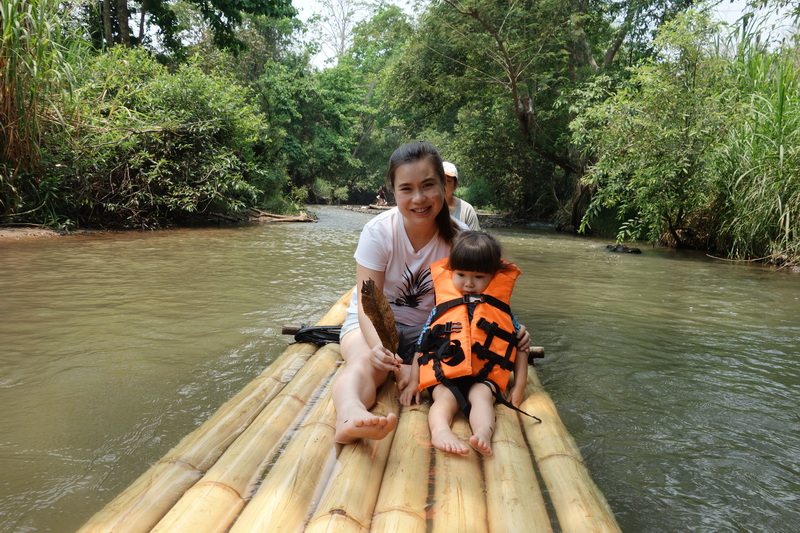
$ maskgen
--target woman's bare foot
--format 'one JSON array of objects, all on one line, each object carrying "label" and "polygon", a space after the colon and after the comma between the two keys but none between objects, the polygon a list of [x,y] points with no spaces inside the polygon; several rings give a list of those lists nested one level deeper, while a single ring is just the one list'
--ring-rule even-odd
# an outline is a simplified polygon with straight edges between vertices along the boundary
[{"label": "woman's bare foot", "polygon": [[394,430],[397,424],[397,417],[395,413],[390,413],[384,417],[374,415],[368,411],[364,411],[364,413],[346,418],[340,422],[337,417],[336,429],[334,437],[334,442],[342,444],[349,444],[361,439],[367,439],[380,440],[387,436],[390,432]]},{"label": "woman's bare foot", "polygon": [[445,452],[459,454],[465,454],[469,453],[469,448],[463,444],[453,432],[448,428],[431,431],[431,441],[434,447]]},{"label": "woman's bare foot", "polygon": [[490,456],[493,455],[493,451],[491,447],[491,435],[487,440],[476,434],[469,438],[470,445],[477,451],[484,455]]}]

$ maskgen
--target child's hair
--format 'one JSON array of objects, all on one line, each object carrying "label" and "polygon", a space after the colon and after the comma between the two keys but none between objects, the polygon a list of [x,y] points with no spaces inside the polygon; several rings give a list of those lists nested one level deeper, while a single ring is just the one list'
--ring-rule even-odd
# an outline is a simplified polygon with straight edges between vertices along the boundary
[{"label": "child's hair", "polygon": [[435,219],[439,234],[447,243],[451,243],[460,230],[459,226],[451,219],[449,208],[445,199],[445,177],[442,159],[436,148],[430,143],[423,141],[416,141],[402,145],[394,151],[390,158],[388,170],[386,176],[386,184],[389,190],[394,191],[394,186],[396,169],[403,164],[410,163],[427,158],[431,161],[435,170],[442,193],[443,203],[442,208]]},{"label": "child's hair", "polygon": [[502,259],[502,248],[498,240],[492,235],[484,231],[463,231],[453,239],[449,260],[449,270],[459,270],[485,273],[493,275],[506,267]]}]

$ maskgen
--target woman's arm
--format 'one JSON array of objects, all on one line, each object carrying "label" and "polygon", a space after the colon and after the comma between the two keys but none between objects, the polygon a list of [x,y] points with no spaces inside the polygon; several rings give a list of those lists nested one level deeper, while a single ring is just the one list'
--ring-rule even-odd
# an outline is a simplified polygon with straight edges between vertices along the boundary
[{"label": "woman's arm", "polygon": [[357,264],[356,272],[357,278],[357,284],[356,288],[357,292],[359,325],[362,333],[368,345],[372,348],[371,359],[374,366],[380,370],[389,371],[398,370],[401,363],[402,359],[385,348],[383,346],[375,328],[371,321],[366,315],[363,309],[361,298],[361,288],[365,280],[371,279],[375,284],[377,289],[382,292],[386,273],[369,269],[361,265]]}]

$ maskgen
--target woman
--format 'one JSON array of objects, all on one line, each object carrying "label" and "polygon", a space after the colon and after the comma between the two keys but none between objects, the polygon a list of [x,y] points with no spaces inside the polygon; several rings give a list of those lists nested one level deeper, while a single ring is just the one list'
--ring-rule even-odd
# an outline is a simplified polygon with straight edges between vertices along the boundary
[{"label": "woman", "polygon": [[[369,412],[375,401],[378,387],[384,382],[390,372],[398,372],[398,386],[402,391],[408,383],[414,343],[434,304],[434,297],[430,274],[430,264],[448,256],[453,237],[467,226],[451,218],[445,202],[445,177],[441,158],[436,149],[427,142],[417,141],[400,146],[391,156],[386,178],[387,185],[394,193],[397,207],[378,215],[364,226],[355,255],[356,262],[357,289],[369,278],[383,291],[393,310],[401,342],[398,352],[407,357],[405,365],[402,357],[383,348],[374,327],[363,311],[360,299],[360,290],[356,290],[340,335],[342,357],[347,362],[333,384],[333,399],[336,410],[335,442],[350,443],[362,438],[382,439],[396,427],[397,415],[377,416]],[[531,342],[523,326],[520,331],[520,344],[526,346]]]}]

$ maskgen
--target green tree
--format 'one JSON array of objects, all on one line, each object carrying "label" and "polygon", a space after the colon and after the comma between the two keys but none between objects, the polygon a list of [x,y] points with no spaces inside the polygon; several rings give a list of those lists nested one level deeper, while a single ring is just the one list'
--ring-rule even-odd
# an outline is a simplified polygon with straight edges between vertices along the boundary
[{"label": "green tree", "polygon": [[709,229],[704,221],[712,189],[708,173],[711,158],[723,140],[728,123],[728,108],[733,102],[728,64],[713,46],[720,39],[707,14],[690,11],[662,27],[654,43],[656,56],[631,69],[632,75],[629,83],[596,107],[588,108],[573,124],[578,143],[588,147],[599,159],[583,179],[597,190],[580,227],[585,231],[604,208],[614,210],[622,223],[618,229],[617,240],[642,239],[665,242],[678,247],[705,246]]},{"label": "green tree", "polygon": [[372,201],[378,186],[384,183],[386,167],[389,155],[403,141],[394,124],[394,120],[386,105],[386,95],[394,90],[392,79],[386,76],[390,66],[397,60],[404,46],[413,35],[413,27],[408,15],[394,4],[380,4],[370,17],[358,23],[353,30],[352,44],[339,60],[340,66],[352,68],[357,89],[363,98],[357,124],[353,131],[359,136],[351,154],[359,163],[340,176],[343,184],[349,187],[351,199],[364,203]]},{"label": "green tree", "polygon": [[[135,0],[131,3],[126,0],[99,0],[87,5],[84,15],[88,31],[98,49],[101,43],[108,48],[116,44],[129,47],[148,43],[152,49],[164,48],[180,56],[184,50],[179,33],[186,28],[181,25],[179,3],[190,5],[211,31],[213,45],[237,51],[245,48],[245,42],[236,36],[236,31],[242,24],[244,14],[261,15],[273,18],[291,17],[296,14],[290,0],[181,0],[177,2],[170,0]],[[138,17],[136,34],[131,29],[131,22],[134,16]],[[161,45],[149,42],[152,35],[157,35]]]},{"label": "green tree", "polygon": [[[523,184],[523,195],[506,198],[513,203],[503,206],[521,213],[537,209],[537,202],[560,203],[564,206],[561,224],[566,228],[576,227],[590,191],[580,180],[589,162],[571,142],[568,126],[576,111],[585,84],[591,84],[594,77],[602,74],[616,79],[623,71],[620,59],[626,63],[648,53],[647,42],[654,28],[668,19],[690,0],[619,2],[560,1],[511,4],[492,0],[444,0],[433,4],[422,18],[416,38],[394,74],[400,85],[391,102],[402,116],[408,129],[418,131],[431,125],[440,131],[455,131],[462,109],[493,110],[486,120],[513,121],[518,131],[515,138],[499,137],[516,156],[507,159],[513,166],[496,170],[484,179],[499,180],[503,191]],[[483,159],[480,146],[461,147],[459,151],[466,164]],[[495,112],[504,108],[506,113],[501,117]],[[503,176],[509,176],[509,183],[502,184]],[[503,148],[492,144],[491,151]],[[547,200],[541,193],[550,190]],[[484,139],[483,143],[493,143],[493,139]],[[474,112],[469,114],[474,125]]]},{"label": "green tree", "polygon": [[[295,186],[304,188],[311,193],[314,201],[330,201],[331,182],[335,185],[334,190],[341,189],[342,183],[335,178],[359,163],[351,156],[358,139],[357,126],[362,107],[363,95],[356,87],[354,74],[350,67],[340,66],[317,72],[301,65],[278,62],[269,62],[265,73],[255,86],[259,104],[272,124],[283,132],[280,148],[284,164]],[[338,201],[343,199],[344,193],[340,191],[336,194]],[[319,179],[321,187],[317,190],[314,185]]]}]

